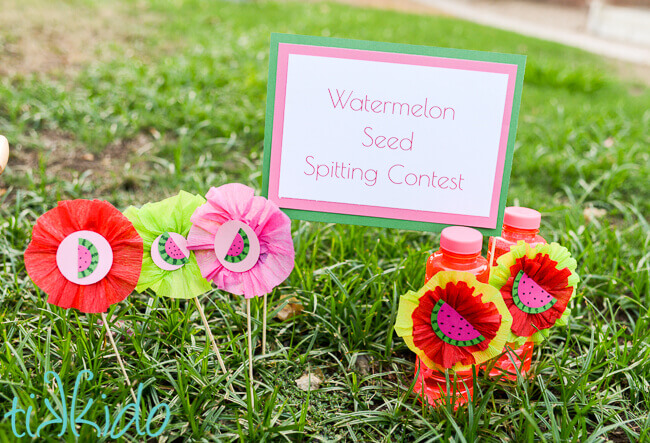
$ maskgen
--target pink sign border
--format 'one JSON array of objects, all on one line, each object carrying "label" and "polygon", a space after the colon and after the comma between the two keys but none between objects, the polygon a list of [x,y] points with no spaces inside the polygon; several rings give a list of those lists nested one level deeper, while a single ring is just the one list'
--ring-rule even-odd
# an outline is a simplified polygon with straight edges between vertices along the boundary
[{"label": "pink sign border", "polygon": [[[268,198],[281,208],[402,220],[453,225],[465,225],[486,228],[493,228],[497,227],[500,195],[505,162],[518,66],[513,64],[419,55],[344,48],[283,43],[279,43],[278,51],[276,84],[269,178]],[[386,207],[279,197],[279,184],[289,55],[291,54],[392,63],[496,73],[508,75],[508,80],[495,175],[489,216],[487,217]]]}]

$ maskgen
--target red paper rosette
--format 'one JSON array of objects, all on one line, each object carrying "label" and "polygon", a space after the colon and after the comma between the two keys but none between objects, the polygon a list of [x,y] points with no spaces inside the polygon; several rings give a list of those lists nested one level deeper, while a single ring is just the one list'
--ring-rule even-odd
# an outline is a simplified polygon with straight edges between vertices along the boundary
[{"label": "red paper rosette", "polygon": [[36,285],[49,295],[48,302],[63,308],[75,308],[86,313],[106,312],[109,306],[126,298],[135,288],[141,271],[143,252],[143,242],[131,222],[119,211],[108,202],[96,200],[71,200],[58,202],[58,206],[43,214],[37,221],[33,229],[32,240],[24,255],[27,272]]},{"label": "red paper rosette", "polygon": [[480,364],[502,353],[509,332],[512,319],[504,303],[497,290],[489,285],[478,282],[474,276],[468,273],[456,272],[439,272],[417,292],[410,292],[401,296],[395,328],[396,332],[429,368],[438,370],[451,369],[458,371],[470,369],[472,364]]},{"label": "red paper rosette", "polygon": [[509,342],[521,345],[526,341],[541,342],[549,335],[548,329],[555,325],[566,325],[570,311],[568,304],[576,289],[579,278],[575,272],[576,262],[571,256],[568,250],[556,243],[536,245],[535,249],[521,241],[511,248],[510,252],[497,259],[498,266],[492,269],[489,283],[499,290],[513,318],[511,335]]}]

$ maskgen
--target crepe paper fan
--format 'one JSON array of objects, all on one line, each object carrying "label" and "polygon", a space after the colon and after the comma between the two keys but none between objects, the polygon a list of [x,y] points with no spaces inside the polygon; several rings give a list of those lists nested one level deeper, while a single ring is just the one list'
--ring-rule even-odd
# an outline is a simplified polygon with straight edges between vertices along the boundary
[{"label": "crepe paper fan", "polygon": [[193,299],[205,327],[209,339],[224,375],[227,371],[215,339],[211,333],[207,319],[197,297],[213,288],[211,283],[202,277],[195,255],[187,249],[187,238],[191,225],[190,218],[196,209],[207,201],[203,197],[180,191],[177,195],[155,203],[147,203],[139,209],[130,206],[123,214],[131,220],[144,242],[143,266],[136,290],[142,292],[149,288],[160,296],[182,299]]},{"label": "crepe paper fan", "polygon": [[216,188],[211,188],[206,195],[207,202],[196,210],[191,218],[192,225],[188,237],[188,249],[194,251],[203,277],[214,282],[219,289],[248,298],[266,295],[287,278],[293,270],[295,253],[292,240],[290,219],[272,202],[263,197],[255,196],[253,189],[241,184],[227,184]]},{"label": "crepe paper fan", "polygon": [[181,191],[176,195],[155,203],[147,203],[139,209],[130,207],[123,213],[133,224],[144,242],[144,249],[142,271],[136,289],[140,293],[149,288],[158,295],[171,298],[190,299],[209,291],[212,287],[210,283],[202,277],[196,258],[187,248],[186,238],[191,226],[190,218],[196,209],[206,202],[204,197]]},{"label": "crepe paper fan", "polygon": [[57,206],[39,217],[33,229],[32,240],[24,254],[26,270],[35,284],[48,294],[48,302],[66,309],[75,308],[85,313],[104,313],[113,304],[124,300],[136,286],[142,265],[143,243],[132,223],[118,210],[105,200],[79,200],[59,201]]},{"label": "crepe paper fan", "polygon": [[401,295],[395,328],[396,333],[405,340],[408,347],[419,356],[423,363],[430,369],[464,371],[471,369],[471,365],[478,365],[502,353],[511,327],[512,317],[498,291],[492,286],[479,282],[474,275],[464,272],[444,271],[436,274],[417,292],[409,291],[406,295]]},{"label": "crepe paper fan", "polygon": [[497,259],[497,266],[492,268],[489,283],[499,290],[513,318],[512,330],[508,341],[518,346],[528,341],[539,343],[549,336],[549,328],[555,325],[566,325],[571,311],[567,304],[575,293],[579,278],[575,271],[577,265],[567,249],[556,243],[538,245],[533,248],[522,241],[511,247],[510,251]]},{"label": "crepe paper fan", "polygon": [[[250,298],[264,296],[263,329],[263,338],[262,349],[265,353],[266,325],[266,295],[289,276],[294,266],[295,253],[292,240],[290,219],[272,202],[262,197],[255,196],[253,189],[244,185],[235,183],[211,188],[206,195],[207,202],[196,210],[191,218],[192,225],[188,235],[188,249],[195,251],[201,275],[208,280],[213,281],[219,289],[238,295],[243,295],[246,299],[249,372],[249,381],[252,394],[253,369]],[[255,396],[251,396],[251,406]]]}]

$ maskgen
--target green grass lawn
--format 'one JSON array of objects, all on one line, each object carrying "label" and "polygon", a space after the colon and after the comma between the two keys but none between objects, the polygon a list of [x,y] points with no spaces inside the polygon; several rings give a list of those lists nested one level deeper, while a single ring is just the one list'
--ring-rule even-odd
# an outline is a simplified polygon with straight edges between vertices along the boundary
[{"label": "green grass lawn", "polygon": [[[97,378],[82,385],[78,397],[97,401],[84,418],[104,424],[104,404],[113,418],[130,396],[97,316],[53,307],[26,276],[22,257],[35,219],[62,198],[104,198],[123,209],[172,195],[181,189],[204,195],[209,187],[237,181],[260,189],[269,38],[271,31],[527,54],[528,58],[508,203],[534,207],[543,213],[542,235],[569,248],[577,261],[581,281],[569,327],[555,330],[548,342],[536,348],[532,379],[497,383],[480,374],[474,403],[458,410],[425,408],[410,392],[415,357],[392,331],[399,295],[422,284],[425,259],[438,242],[438,236],[424,233],[294,221],[296,269],[269,300],[275,312],[287,296],[296,296],[304,306],[303,314],[282,323],[269,313],[269,355],[259,356],[261,303],[256,304],[255,409],[246,404],[246,320],[243,299],[214,291],[201,298],[231,374],[222,377],[193,303],[134,294],[109,312],[125,326],[114,325],[131,380],[144,383],[143,403],[148,409],[163,401],[171,406],[171,420],[163,436],[201,441],[226,440],[411,441],[415,440],[492,441],[650,441],[650,376],[650,93],[646,87],[623,81],[606,61],[575,49],[445,17],[412,15],[331,4],[149,0],[137,2],[124,1],[114,6],[117,15],[147,17],[135,38],[111,42],[111,56],[89,61],[78,70],[17,74],[0,78],[0,130],[14,143],[10,165],[0,180],[0,441],[14,441],[10,420],[2,418],[16,395],[23,407],[32,406],[40,424],[52,418],[42,400],[53,397],[43,379],[46,370],[58,372],[69,397],[79,370],[91,369]],[[324,375],[320,389],[307,393],[298,389],[294,381],[307,371]],[[2,45],[13,38],[10,29],[0,29],[0,63],[13,56]],[[586,223],[582,210],[592,206],[607,211],[602,217]],[[91,14],[98,6],[87,0],[66,3]],[[95,441],[95,430],[83,425],[79,441]],[[52,441],[58,441],[58,426],[43,429]],[[130,431],[127,441],[143,441]],[[225,398],[227,384],[236,392]],[[70,431],[63,438],[74,442]]]}]

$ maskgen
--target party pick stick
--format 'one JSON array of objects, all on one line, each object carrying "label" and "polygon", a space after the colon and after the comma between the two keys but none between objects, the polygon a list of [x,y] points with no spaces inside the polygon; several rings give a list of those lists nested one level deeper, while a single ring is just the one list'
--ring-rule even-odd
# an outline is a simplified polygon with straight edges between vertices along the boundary
[{"label": "party pick stick", "polygon": [[267,318],[267,295],[266,293],[263,297],[263,311],[262,342],[262,355],[266,355],[266,340]]},{"label": "party pick stick", "polygon": [[[253,382],[253,367],[252,348],[251,317],[250,298],[246,299],[247,309],[247,326],[248,334],[247,332],[248,340],[248,349],[249,371],[249,375],[251,386],[251,394],[253,390],[252,384]],[[255,408],[254,407],[254,395],[251,395],[251,407]]]},{"label": "party pick stick", "polygon": [[197,208],[191,218],[192,226],[188,235],[188,249],[194,251],[203,277],[214,282],[219,289],[238,295],[244,295],[247,301],[248,351],[251,399],[253,395],[253,382],[252,339],[250,305],[250,298],[267,295],[287,278],[293,269],[295,253],[291,233],[291,220],[275,204],[262,197],[255,196],[252,188],[239,184],[229,184],[216,188],[211,188],[206,195],[207,203]]},{"label": "party pick stick", "polygon": [[193,299],[202,321],[212,348],[216,355],[222,372],[227,375],[226,368],[202,307],[197,297],[213,288],[211,283],[202,277],[195,255],[187,247],[187,235],[191,226],[190,218],[196,209],[206,201],[203,197],[180,191],[177,195],[158,202],[145,204],[142,208],[129,207],[124,214],[131,220],[144,242],[143,269],[136,289],[140,292],[150,289],[160,296],[181,299]]},{"label": "party pick stick", "polygon": [[201,317],[208,336],[211,343],[212,348],[216,355],[221,369],[224,374],[227,374],[227,371],[214,337],[212,333],[208,322],[203,309],[197,297],[193,298],[193,299],[200,316]]},{"label": "party pick stick", "polygon": [[134,391],[123,362],[121,358],[112,333],[105,313],[100,313],[104,324],[112,347],[127,384],[128,385],[133,399],[137,404],[137,398]]},{"label": "party pick stick", "polygon": [[488,255],[490,258],[490,260],[488,264],[488,268],[489,272],[491,272],[493,265],[494,262],[496,261],[494,257],[497,242],[505,240],[501,237],[499,236],[493,238],[492,241],[491,247]]},{"label": "party pick stick", "polygon": [[85,313],[101,313],[116,357],[133,395],[134,394],[105,315],[111,305],[123,300],[132,292],[138,281],[142,265],[143,241],[131,222],[118,210],[106,201],[92,200],[59,201],[58,206],[39,217],[34,226],[31,240],[24,255],[25,267],[33,282],[48,295],[48,303],[67,309],[74,308]]}]

